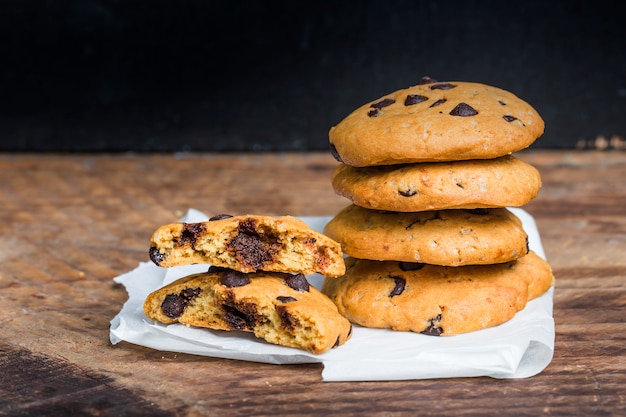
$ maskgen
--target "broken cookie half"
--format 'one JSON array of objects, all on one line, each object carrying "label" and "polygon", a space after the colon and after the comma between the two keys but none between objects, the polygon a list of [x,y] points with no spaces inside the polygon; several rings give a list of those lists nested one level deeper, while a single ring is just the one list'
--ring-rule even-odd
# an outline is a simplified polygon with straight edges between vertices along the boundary
[{"label": "broken cookie half", "polygon": [[145,300],[144,311],[148,318],[166,324],[179,322],[186,325],[220,330],[249,332],[273,344],[302,349],[317,354],[325,352],[346,342],[351,336],[352,326],[348,320],[340,314],[331,300],[308,283],[303,274],[287,274],[272,272],[245,273],[212,266],[208,272],[195,274],[182,278],[151,293]]},{"label": "broken cookie half", "polygon": [[227,268],[246,273],[261,271],[310,274],[318,273],[327,277],[338,277],[344,275],[345,267],[341,246],[330,238],[312,229],[305,222],[290,216],[277,217],[256,215],[246,215],[238,216],[221,215],[212,217],[209,221],[194,223],[175,223],[162,226],[154,232],[151,239],[150,258],[157,266],[166,267],[194,264],[207,264]]}]

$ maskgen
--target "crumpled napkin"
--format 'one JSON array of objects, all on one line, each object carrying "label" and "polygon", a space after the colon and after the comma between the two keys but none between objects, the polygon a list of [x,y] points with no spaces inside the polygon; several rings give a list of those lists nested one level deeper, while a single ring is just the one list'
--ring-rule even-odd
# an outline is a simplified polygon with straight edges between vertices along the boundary
[{"label": "crumpled napkin", "polygon": [[[323,363],[322,377],[324,381],[370,381],[489,376],[495,378],[525,378],[538,374],[551,362],[554,350],[553,289],[532,301],[511,320],[498,326],[465,334],[446,337],[435,337],[409,332],[400,332],[354,326],[352,337],[344,345],[317,356],[304,351],[270,344],[247,333],[220,331],[189,327],[179,324],[164,325],[147,319],[143,312],[143,302],[149,293],[185,275],[206,271],[209,265],[197,265],[168,268],[161,268],[150,262],[141,262],[135,269],[114,278],[115,282],[125,286],[129,296],[118,315],[111,321],[110,338],[112,345],[124,341],[159,350],[275,364]],[[528,235],[530,247],[541,257],[545,256],[534,218],[520,208],[509,209],[520,218]],[[302,217],[313,229],[321,231],[331,217]],[[194,222],[208,220],[207,215],[190,208],[181,221]],[[323,276],[308,275],[309,282],[319,289],[323,281]]]}]

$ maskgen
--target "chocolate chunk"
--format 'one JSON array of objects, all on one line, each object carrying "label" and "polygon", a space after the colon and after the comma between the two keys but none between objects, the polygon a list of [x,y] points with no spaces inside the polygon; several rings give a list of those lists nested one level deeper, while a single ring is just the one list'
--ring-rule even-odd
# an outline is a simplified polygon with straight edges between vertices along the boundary
[{"label": "chocolate chunk", "polygon": [[[509,123],[514,121],[519,120],[519,119],[513,116],[509,115],[504,115],[503,118],[505,121],[509,122]],[[523,124],[521,121],[519,122]]]},{"label": "chocolate chunk", "polygon": [[160,252],[158,248],[154,247],[150,247],[149,252],[149,257],[156,265],[160,265],[161,262],[166,258],[166,254]]},{"label": "chocolate chunk", "polygon": [[224,304],[222,307],[224,311],[223,319],[231,329],[238,330],[248,330],[253,328],[254,326],[262,321],[263,317],[262,315],[258,313],[256,306],[252,304],[241,303],[236,305],[232,304]]},{"label": "chocolate chunk", "polygon": [[264,265],[272,261],[274,257],[281,247],[277,237],[266,231],[259,229],[257,230],[255,219],[247,219],[240,222],[238,226],[238,232],[226,245],[229,252],[243,265],[254,270],[262,269]]},{"label": "chocolate chunk", "polygon": [[398,190],[398,192],[401,196],[406,197],[410,197],[415,195],[418,193],[417,190],[408,189],[406,190]]},{"label": "chocolate chunk", "polygon": [[403,277],[391,276],[390,277],[395,281],[395,285],[393,289],[390,293],[389,296],[390,298],[402,294],[405,288],[406,281]]},{"label": "chocolate chunk", "polygon": [[436,316],[436,317],[429,320],[429,326],[423,331],[421,333],[426,335],[433,336],[439,336],[443,333],[443,329],[440,327],[438,325],[441,319],[441,314],[440,314]]},{"label": "chocolate chunk", "polygon": [[430,108],[438,106],[446,102],[448,100],[444,99],[440,99],[436,101],[431,105],[428,107]]},{"label": "chocolate chunk", "polygon": [[200,235],[206,230],[206,226],[202,223],[183,223],[183,228],[180,237],[175,241],[179,246],[183,246],[188,245],[193,246]]},{"label": "chocolate chunk", "polygon": [[401,270],[406,271],[414,271],[422,269],[425,265],[426,264],[415,262],[399,262],[399,266]]},{"label": "chocolate chunk", "polygon": [[293,302],[298,300],[294,297],[288,296],[278,296],[276,299],[281,302],[284,303]]},{"label": "chocolate chunk", "polygon": [[288,312],[286,306],[276,306],[276,310],[281,320],[281,328],[293,331],[297,326],[298,328],[300,323],[298,318],[294,316]]},{"label": "chocolate chunk", "polygon": [[429,84],[437,82],[438,81],[428,76],[424,76],[419,80],[418,85]]},{"label": "chocolate chunk", "polygon": [[460,102],[455,108],[451,110],[449,114],[455,116],[467,117],[475,115],[479,113],[473,108],[469,105],[463,102]]},{"label": "chocolate chunk", "polygon": [[246,285],[250,283],[250,279],[248,275],[244,273],[237,271],[232,270],[228,270],[220,277],[220,283],[225,286],[230,287],[240,287]]},{"label": "chocolate chunk", "polygon": [[310,290],[308,282],[306,278],[303,274],[297,274],[287,277],[285,280],[286,285],[295,290],[301,292],[307,292]]},{"label": "chocolate chunk", "polygon": [[214,216],[213,216],[207,221],[215,221],[230,218],[234,216],[227,214],[219,214]]},{"label": "chocolate chunk", "polygon": [[208,268],[207,272],[210,273],[221,273],[229,270],[228,268],[212,265]]},{"label": "chocolate chunk", "polygon": [[406,98],[404,104],[406,106],[414,105],[428,100],[428,97],[417,94],[408,94]]},{"label": "chocolate chunk", "polygon": [[169,317],[174,319],[180,317],[183,313],[185,308],[189,302],[198,295],[200,294],[201,290],[199,287],[194,289],[185,289],[179,295],[173,294],[168,294],[164,299],[161,305],[161,308],[164,314]]},{"label": "chocolate chunk", "polygon": [[335,145],[331,143],[330,146],[330,151],[335,160],[339,162],[343,162],[337,150]]},{"label": "chocolate chunk", "polygon": [[370,105],[370,109],[368,113],[369,118],[370,117],[376,117],[379,115],[380,111],[381,108],[386,107],[396,102],[394,101],[396,100],[389,98],[385,98],[383,99]]},{"label": "chocolate chunk", "polygon": [[438,83],[433,85],[429,88],[432,90],[438,90],[436,89],[445,90],[449,90],[456,87],[457,86],[449,83]]},{"label": "chocolate chunk", "polygon": [[374,108],[379,109],[383,108],[395,103],[395,99],[387,98],[385,98],[381,100],[370,105],[370,108]]}]

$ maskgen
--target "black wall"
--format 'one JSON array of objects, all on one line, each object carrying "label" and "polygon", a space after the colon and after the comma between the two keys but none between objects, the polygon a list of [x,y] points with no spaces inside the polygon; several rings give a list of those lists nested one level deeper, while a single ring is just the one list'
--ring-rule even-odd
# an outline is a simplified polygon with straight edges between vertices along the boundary
[{"label": "black wall", "polygon": [[62,1],[0,0],[0,150],[39,151],[99,151],[276,150],[327,149],[327,130],[356,107],[392,91],[415,84],[424,74],[440,80],[461,80],[481,82],[508,89],[532,104],[546,120],[546,133],[533,146],[537,148],[569,148],[597,137],[626,136],[626,8],[616,1],[416,1],[290,1],[130,0],[124,1],[86,0]]}]

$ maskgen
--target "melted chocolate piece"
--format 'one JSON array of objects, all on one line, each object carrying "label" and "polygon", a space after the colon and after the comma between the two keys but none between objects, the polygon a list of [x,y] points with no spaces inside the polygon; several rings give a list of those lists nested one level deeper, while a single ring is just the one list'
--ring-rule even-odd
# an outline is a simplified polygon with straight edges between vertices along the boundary
[{"label": "melted chocolate piece", "polygon": [[155,247],[150,247],[149,252],[149,257],[156,265],[160,265],[161,262],[166,258],[166,254],[162,253],[160,253],[159,249]]},{"label": "melted chocolate piece", "polygon": [[390,298],[396,296],[400,295],[404,291],[406,283],[406,281],[403,277],[391,276],[390,277],[395,281],[395,285],[392,291],[390,292],[389,296]]},{"label": "melted chocolate piece", "polygon": [[285,306],[276,306],[276,310],[281,320],[281,327],[285,329],[293,331],[297,326],[298,328],[300,323],[297,317],[290,314]]},{"label": "melted chocolate piece", "polygon": [[460,102],[455,108],[451,110],[449,114],[455,116],[467,117],[476,115],[478,113],[474,108],[467,104],[463,102]]},{"label": "melted chocolate piece", "polygon": [[281,246],[277,237],[257,229],[255,220],[251,219],[247,219],[240,222],[238,228],[238,232],[226,245],[227,248],[240,263],[254,270],[262,269],[264,265],[270,262],[274,259],[275,254],[279,251]]},{"label": "melted chocolate piece", "polygon": [[404,104],[406,106],[414,105],[428,100],[428,97],[417,94],[408,94],[406,98]]},{"label": "melted chocolate piece", "polygon": [[330,146],[330,150],[331,154],[335,160],[339,162],[343,162],[337,150],[335,145],[331,143]]},{"label": "melted chocolate piece", "polygon": [[183,246],[188,245],[193,246],[200,235],[206,230],[206,226],[202,223],[183,223],[183,228],[180,237],[175,241],[179,246]]},{"label": "melted chocolate piece", "polygon": [[250,279],[248,275],[244,273],[237,271],[232,270],[228,270],[220,277],[220,283],[225,286],[230,287],[240,287],[246,285],[250,283]]},{"label": "melted chocolate piece", "polygon": [[435,83],[438,81],[428,76],[424,76],[419,80],[418,85],[428,84]]},{"label": "melted chocolate piece", "polygon": [[430,89],[433,90],[439,89],[442,90],[449,90],[456,87],[457,86],[449,83],[439,83],[431,86]]},{"label": "melted chocolate piece", "polygon": [[440,99],[436,101],[431,105],[428,107],[430,108],[438,106],[446,102],[448,100],[444,99]]},{"label": "melted chocolate piece", "polygon": [[275,298],[282,303],[287,303],[296,301],[298,300],[294,297],[288,296],[279,296]]},{"label": "melted chocolate piece", "polygon": [[232,215],[226,214],[220,214],[213,216],[207,221],[213,221],[225,219],[233,217]]},{"label": "melted chocolate piece", "polygon": [[207,272],[210,273],[220,273],[225,272],[229,270],[228,268],[212,265],[208,268]]},{"label": "melted chocolate piece", "polygon": [[426,264],[415,262],[399,262],[399,268],[404,271],[412,271],[421,270],[425,265]]},{"label": "melted chocolate piece", "polygon": [[306,278],[303,274],[295,274],[297,275],[292,275],[286,278],[285,277],[285,281],[286,285],[295,290],[301,292],[307,292],[310,290],[308,282]]},{"label": "melted chocolate piece", "polygon": [[192,289],[188,288],[183,290],[178,295],[174,294],[168,294],[164,299],[161,305],[161,308],[164,314],[169,317],[174,319],[180,317],[188,303],[194,298],[200,294],[201,290],[200,288],[196,288]]},{"label": "melted chocolate piece", "polygon": [[426,335],[433,336],[439,336],[443,333],[443,329],[440,327],[438,325],[441,319],[441,314],[440,314],[436,316],[436,317],[429,320],[429,327],[428,327],[423,331],[421,333]]},{"label": "melted chocolate piece", "polygon": [[242,303],[236,305],[226,304],[222,305],[224,312],[223,319],[232,330],[241,330],[252,329],[254,326],[262,321],[263,317],[257,310],[255,305]]}]

